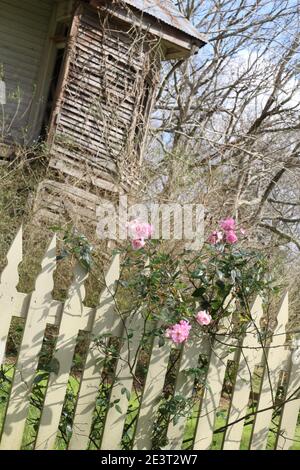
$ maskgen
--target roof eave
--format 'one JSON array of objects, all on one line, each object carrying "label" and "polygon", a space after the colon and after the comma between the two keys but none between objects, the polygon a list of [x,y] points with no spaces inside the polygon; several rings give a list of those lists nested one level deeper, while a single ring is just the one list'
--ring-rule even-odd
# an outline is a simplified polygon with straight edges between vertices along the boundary
[{"label": "roof eave", "polygon": [[200,48],[202,48],[206,43],[199,41],[190,40],[184,48],[182,45],[182,41],[180,45],[173,42],[172,43],[167,40],[163,40],[165,46],[165,50],[164,54],[162,58],[163,60],[182,59],[188,58],[195,54],[197,54]]},{"label": "roof eave", "polygon": [[108,3],[106,0],[90,0],[90,4],[95,7],[104,9],[111,14],[121,20],[142,28],[146,30],[150,33],[160,38],[164,44],[163,48],[164,52],[163,60],[180,59],[188,58],[208,42],[205,36],[201,34],[201,38],[188,35],[186,32],[182,31],[155,18],[151,15],[142,12],[134,7],[130,7],[131,14],[128,13],[128,9],[117,8]]}]

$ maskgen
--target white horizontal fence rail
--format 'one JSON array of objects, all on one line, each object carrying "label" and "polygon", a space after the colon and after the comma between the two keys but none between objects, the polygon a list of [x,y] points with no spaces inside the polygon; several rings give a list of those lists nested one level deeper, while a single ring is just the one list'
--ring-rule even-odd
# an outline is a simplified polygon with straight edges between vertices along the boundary
[{"label": "white horizontal fence rail", "polygon": [[[69,381],[77,339],[80,331],[88,332],[90,338],[83,372],[79,379],[79,388],[74,407],[70,438],[68,448],[82,450],[89,448],[91,433],[99,391],[105,367],[105,352],[94,347],[93,338],[102,335],[104,343],[108,346],[110,337],[120,338],[120,353],[116,360],[107,409],[104,414],[102,431],[99,440],[99,449],[120,449],[132,400],[136,407],[134,419],[135,426],[131,436],[131,448],[150,450],[153,445],[153,433],[155,429],[158,409],[166,381],[166,375],[172,349],[168,341],[161,345],[157,336],[149,346],[149,361],[144,385],[137,398],[133,387],[136,370],[137,358],[145,334],[144,321],[145,312],[139,312],[132,318],[122,319],[115,306],[115,287],[120,275],[120,255],[115,255],[105,277],[106,285],[100,296],[98,307],[93,309],[84,306],[86,271],[77,264],[67,300],[63,303],[52,299],[54,271],[56,267],[56,238],[52,240],[42,262],[41,269],[32,295],[19,293],[16,288],[19,281],[18,266],[22,260],[22,231],[20,229],[7,255],[7,264],[1,275],[0,288],[0,360],[4,371],[6,366],[5,351],[10,328],[13,317],[23,317],[25,324],[17,359],[13,370],[2,430],[0,449],[21,449],[30,408],[31,396],[47,324],[56,325],[59,331],[53,358],[59,367],[50,373],[34,445],[35,449],[54,449]],[[196,369],[200,356],[208,357],[208,368],[199,406],[194,412],[193,435],[187,439],[186,428],[193,421],[182,415],[176,422],[170,419],[166,429],[167,443],[165,448],[178,450],[184,447],[186,440],[192,442],[193,449],[210,449],[214,438],[223,386],[229,361],[235,361],[236,376],[232,391],[221,445],[221,449],[240,449],[246,416],[250,414],[249,399],[252,394],[254,369],[259,364],[263,369],[257,401],[256,412],[252,417],[252,429],[249,448],[255,450],[266,448],[274,407],[278,410],[275,449],[289,449],[293,444],[300,405],[300,367],[292,363],[290,350],[285,345],[285,333],[288,320],[288,297],[286,293],[282,301],[273,338],[266,348],[262,348],[260,321],[263,315],[262,301],[258,296],[251,309],[252,320],[243,339],[238,341],[227,336],[223,329],[212,342],[206,337],[187,342],[181,349],[174,388],[173,396],[179,395],[191,400],[195,392],[194,379],[186,374],[186,369]],[[286,391],[280,407],[276,393],[282,371],[286,371]],[[130,332],[130,340],[126,336]]]}]

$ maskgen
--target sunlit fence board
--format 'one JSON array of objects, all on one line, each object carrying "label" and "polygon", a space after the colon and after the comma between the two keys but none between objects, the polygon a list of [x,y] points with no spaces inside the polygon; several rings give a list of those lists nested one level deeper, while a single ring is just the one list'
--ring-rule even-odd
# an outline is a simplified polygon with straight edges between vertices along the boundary
[{"label": "sunlit fence board", "polygon": [[[167,341],[162,345],[158,336],[154,337],[153,344],[148,344],[147,371],[144,386],[138,390],[138,401],[135,389],[136,358],[145,341],[144,332],[148,332],[142,310],[133,317],[123,318],[118,310],[115,297],[115,291],[120,274],[120,258],[115,255],[105,277],[106,286],[101,294],[98,307],[92,310],[84,305],[86,272],[81,266],[77,265],[67,299],[64,303],[52,299],[53,275],[56,264],[56,245],[53,239],[41,264],[41,270],[31,295],[19,293],[16,287],[19,281],[18,267],[22,259],[22,233],[20,229],[7,255],[7,265],[1,274],[0,289],[0,362],[3,362],[12,316],[24,317],[25,324],[11,386],[2,432],[0,449],[20,449],[22,443],[34,380],[47,324],[53,324],[60,328],[53,358],[58,370],[50,372],[35,445],[35,449],[53,449],[58,432],[79,332],[84,331],[89,334],[89,345],[84,369],[79,380],[79,387],[72,425],[69,449],[87,450],[90,441],[92,424],[105,364],[105,347],[109,345],[110,338],[116,338],[120,343],[120,353],[116,360],[110,395],[104,417],[102,436],[98,436],[100,449],[120,449],[126,418],[130,417],[128,405],[134,401],[136,409],[136,428],[132,429],[133,449],[151,450],[153,446],[153,435],[158,416],[158,409],[164,395],[167,369],[171,356],[171,342]],[[200,355],[207,356],[209,363],[201,400],[198,395],[199,410],[194,432],[193,449],[210,449],[213,439],[217,415],[228,361],[234,359],[237,369],[237,376],[233,389],[222,449],[239,449],[245,417],[249,404],[250,379],[257,364],[264,364],[262,381],[250,443],[250,449],[265,449],[275,404],[281,413],[276,442],[276,449],[288,449],[292,446],[300,407],[299,389],[300,383],[299,365],[292,363],[291,353],[285,341],[285,328],[288,321],[288,295],[283,298],[278,315],[278,322],[271,342],[265,350],[260,347],[259,321],[262,314],[261,299],[256,299],[251,312],[257,328],[249,325],[241,349],[239,341],[226,335],[231,319],[227,317],[228,326],[224,325],[213,341],[207,336],[196,340],[193,336],[183,346],[179,360],[173,396],[180,395],[191,401],[194,393],[194,378],[186,373],[187,369],[196,368]],[[175,425],[171,415],[166,433],[168,440],[167,449],[181,449],[185,437],[186,417],[181,417]],[[280,373],[284,367],[288,371],[286,402],[281,408],[274,402]],[[99,348],[93,340],[103,336],[104,349]]]},{"label": "sunlit fence board", "polygon": [[277,437],[276,450],[288,450],[292,446],[296,428],[299,412],[300,405],[299,374],[299,365],[292,364],[292,361],[290,361],[290,367],[289,374],[286,397],[285,399],[288,400],[285,404],[283,408],[279,426],[279,433]]},{"label": "sunlit fence board", "polygon": [[167,343],[160,347],[158,338],[156,337],[154,341],[151,358],[147,374],[147,377],[141,402],[136,431],[134,442],[134,448],[138,450],[144,450],[151,449],[152,445],[152,438],[153,428],[161,394],[162,393],[170,354],[170,347]]},{"label": "sunlit fence board", "polygon": [[277,318],[277,325],[269,349],[265,349],[264,364],[264,369],[259,397],[257,407],[257,413],[254,417],[254,423],[252,431],[251,450],[265,450],[267,443],[268,435],[272,417],[276,394],[280,373],[284,360],[288,353],[284,348],[285,340],[285,328],[288,318],[288,294],[286,293],[283,298]]},{"label": "sunlit fence board", "polygon": [[27,316],[24,332],[15,371],[5,422],[0,448],[3,449],[19,449],[22,442],[22,438],[26,420],[30,402],[30,395],[35,374],[38,365],[39,355],[42,346],[49,309],[52,302],[53,274],[56,264],[56,239],[53,238],[42,264],[42,271],[36,280],[35,290],[32,295]]},{"label": "sunlit fence board", "polygon": [[0,329],[0,364],[2,363],[6,345],[9,330],[13,314],[21,314],[18,311],[20,294],[17,291],[16,287],[19,280],[18,271],[18,267],[22,259],[22,229],[20,229],[14,240],[10,249],[7,255],[7,265],[2,272],[0,286],[0,310],[1,314]]},{"label": "sunlit fence board", "polygon": [[225,431],[223,449],[226,450],[238,450],[240,446],[244,423],[243,417],[247,415],[249,396],[251,389],[252,378],[255,365],[260,362],[263,354],[262,343],[263,342],[261,334],[260,321],[263,315],[262,302],[258,296],[253,305],[250,313],[252,319],[240,349],[240,357],[235,384],[228,415],[228,423],[234,423]]},{"label": "sunlit fence board", "polygon": [[[73,433],[69,445],[69,449],[75,450],[82,450],[87,449],[89,441],[89,436],[91,429],[94,410],[101,380],[101,376],[103,369],[103,362],[105,358],[105,353],[101,351],[91,343],[87,357],[79,392],[73,426]],[[115,291],[115,283],[119,278],[119,255],[116,255],[113,260],[105,278],[106,286],[101,295],[99,308],[96,310],[95,321],[93,327],[93,336],[105,335],[120,336],[123,330],[123,326],[115,309],[114,295]],[[109,336],[103,340],[108,344]]]},{"label": "sunlit fence board", "polygon": [[89,320],[92,321],[92,311],[83,305],[85,295],[84,282],[87,276],[86,272],[78,265],[75,274],[75,278],[69,293],[69,299],[66,301],[62,317],[54,358],[59,366],[58,374],[51,372],[44,405],[37,438],[36,449],[53,449],[56,437],[62,409],[67,388],[68,381],[75,349],[77,337],[80,330],[84,330],[88,328]]},{"label": "sunlit fence board", "polygon": [[[199,356],[208,354],[209,348],[208,338],[204,337],[195,343],[187,342],[183,348],[180,362],[180,366],[176,380],[175,391],[175,395],[181,395],[187,399],[192,400],[195,379],[193,375],[187,375],[185,370],[196,368],[199,361]],[[185,428],[187,419],[183,416],[180,416],[178,422],[174,423],[173,419],[170,420],[167,433],[168,441],[167,448],[172,450],[181,448],[183,441]]]},{"label": "sunlit fence board", "polygon": [[[106,450],[115,450],[120,449],[123,428],[125,423],[127,410],[132,388],[135,369],[139,347],[143,332],[144,321],[141,312],[132,319],[128,319],[123,334],[123,346],[120,352],[120,356],[117,363],[115,375],[114,385],[112,389],[110,400],[111,403],[117,403],[118,407],[115,406],[108,409],[105,422],[105,427],[101,444],[101,449]],[[111,431],[113,428],[113,434]]]},{"label": "sunlit fence board", "polygon": [[205,389],[195,434],[194,445],[194,449],[199,450],[208,450],[212,443],[213,434],[216,414],[220,401],[223,383],[228,360],[233,360],[233,355],[232,348],[235,344],[229,340],[225,335],[218,335],[217,339],[212,346],[209,368],[205,385]]}]

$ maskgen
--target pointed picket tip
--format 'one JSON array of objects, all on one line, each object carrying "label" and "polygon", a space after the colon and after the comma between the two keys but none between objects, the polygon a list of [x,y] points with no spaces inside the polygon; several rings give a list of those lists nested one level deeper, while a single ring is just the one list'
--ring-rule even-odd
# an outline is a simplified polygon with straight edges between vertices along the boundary
[{"label": "pointed picket tip", "polygon": [[23,232],[23,226],[22,223],[16,234],[15,239],[16,240],[18,240],[22,242]]},{"label": "pointed picket tip", "polygon": [[272,343],[273,345],[282,344],[286,341],[284,335],[286,332],[286,327],[288,323],[289,317],[289,295],[287,289],[282,296],[277,316],[276,321],[277,322]]},{"label": "pointed picket tip", "polygon": [[7,254],[7,258],[8,260],[13,259],[11,260],[17,259],[19,263],[22,261],[23,253],[23,229],[22,225],[21,225],[11,245]]},{"label": "pointed picket tip", "polygon": [[120,254],[118,253],[114,255],[109,267],[105,276],[105,283],[107,287],[111,286],[118,278],[119,280],[120,270]]},{"label": "pointed picket tip", "polygon": [[222,307],[232,313],[236,310],[236,300],[233,296],[231,292],[225,299],[224,303],[224,307]]},{"label": "pointed picket tip", "polygon": [[56,266],[56,233],[52,238],[49,244],[42,261],[41,262],[41,271],[36,280],[35,285],[35,295],[39,295],[42,293],[51,293],[54,287],[54,283],[53,276]]},{"label": "pointed picket tip", "polygon": [[19,279],[18,268],[23,258],[23,229],[22,225],[21,225],[10,247],[6,257],[7,261],[7,264],[3,270],[2,274],[0,274],[0,283],[13,285],[14,287],[18,285]]},{"label": "pointed picket tip", "polygon": [[224,309],[227,309],[230,314],[229,315],[224,317],[219,321],[218,330],[218,334],[224,334],[232,325],[232,320],[236,307],[235,299],[233,299],[232,294],[231,292],[226,298],[224,302]]},{"label": "pointed picket tip", "polygon": [[65,303],[65,308],[70,309],[78,309],[78,311],[82,311],[84,304],[85,297],[86,295],[85,282],[88,276],[88,271],[78,262],[77,262],[74,269],[73,274],[73,279],[70,288],[69,288],[67,301]]},{"label": "pointed picket tip", "polygon": [[12,243],[11,248],[15,246],[16,247],[21,247],[21,251],[22,251],[22,247],[23,229],[23,225],[21,225],[16,234],[13,242]]},{"label": "pointed picket tip", "polygon": [[286,320],[287,323],[288,319],[288,315],[289,299],[289,293],[287,289],[283,294],[281,300],[278,314],[277,318],[278,324],[278,326],[280,322]]},{"label": "pointed picket tip", "polygon": [[256,320],[262,318],[263,314],[263,305],[261,296],[257,295],[254,301],[253,302],[251,309],[251,315],[253,320]]}]

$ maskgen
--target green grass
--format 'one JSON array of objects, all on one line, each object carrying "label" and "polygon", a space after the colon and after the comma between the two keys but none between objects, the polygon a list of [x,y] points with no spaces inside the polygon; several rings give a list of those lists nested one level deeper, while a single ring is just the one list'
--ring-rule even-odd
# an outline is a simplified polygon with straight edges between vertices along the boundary
[{"label": "green grass", "polygon": [[[251,425],[245,425],[243,431],[240,448],[240,450],[248,450],[251,437],[252,426]],[[227,408],[222,408],[224,409],[219,410],[214,426],[215,430],[224,426],[226,423]],[[186,430],[184,440],[192,439],[196,423],[196,417],[188,421]],[[211,450],[221,450],[223,439],[223,433],[218,433],[213,435],[213,441],[211,446]],[[290,450],[300,450],[300,424],[297,425],[295,436],[295,441]],[[270,431],[268,437],[267,445],[266,450],[270,450],[274,449],[275,445],[275,434]],[[250,412],[250,408],[248,411]]]},{"label": "green grass", "polygon": [[[40,411],[35,407],[31,405],[29,408],[28,418],[27,419],[22,444],[22,449],[28,450],[33,449],[37,431],[36,424],[40,418]],[[69,382],[67,392],[67,398],[64,405],[64,409],[71,413],[74,407],[74,405],[79,388],[79,384],[76,378],[71,376]],[[9,390],[9,385],[6,383],[2,385],[0,381],[0,424],[2,427],[7,401],[7,393]],[[193,437],[196,424],[196,417],[188,420],[185,432],[184,439],[187,443],[185,447],[187,448]],[[240,450],[247,450],[250,441],[251,433],[251,424],[244,426]],[[225,425],[226,421],[227,409],[224,407],[218,411],[214,429],[218,429]],[[129,423],[136,416],[137,400],[136,395],[132,394],[129,405],[133,411],[127,417],[126,423]],[[211,450],[221,450],[223,435],[222,433],[214,434]],[[58,433],[55,445],[55,450],[63,450],[67,448],[67,444]],[[298,425],[296,430],[295,441],[291,449],[294,450],[300,450],[300,425]],[[273,449],[275,444],[275,434],[269,431],[267,449]],[[11,366],[6,371],[6,376],[11,379],[13,375],[13,367]],[[40,384],[46,391],[47,380],[41,380]],[[95,449],[96,445],[90,445],[90,449]],[[126,437],[130,440],[131,433]],[[101,425],[98,432],[101,434]],[[71,433],[70,431],[69,438]]]},{"label": "green grass", "polygon": [[295,441],[292,447],[291,446],[291,450],[300,450],[300,426],[299,423],[296,429],[295,438],[294,436]]},{"label": "green grass", "polygon": [[[34,448],[35,441],[37,433],[37,428],[36,423],[38,423],[42,414],[39,409],[31,404],[29,407],[28,416],[26,422],[22,443],[22,450],[30,450]],[[10,386],[7,382],[0,384],[0,430],[2,430],[3,422],[6,410],[7,402],[7,398]],[[67,391],[67,396],[76,398],[79,389],[79,385],[77,379],[71,376],[69,380]],[[62,450],[66,449],[67,445],[59,435],[59,432],[55,445],[55,450]],[[9,368],[6,368],[5,375],[11,380],[13,376],[13,367],[9,365]],[[39,382],[40,387],[45,393],[48,380],[44,379]],[[64,408],[72,406],[70,398],[66,400]],[[45,374],[44,370],[38,372]]]}]

